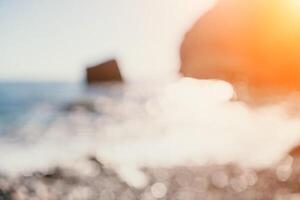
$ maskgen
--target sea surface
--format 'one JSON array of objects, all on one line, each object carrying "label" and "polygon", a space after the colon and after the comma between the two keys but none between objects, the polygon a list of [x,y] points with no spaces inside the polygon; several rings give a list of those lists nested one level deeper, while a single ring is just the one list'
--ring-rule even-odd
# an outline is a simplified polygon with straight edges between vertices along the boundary
[{"label": "sea surface", "polygon": [[40,118],[40,116],[36,116],[35,113],[42,109],[48,110],[52,110],[53,112],[69,102],[84,95],[85,85],[81,83],[74,83],[52,82],[0,82],[0,135],[8,134],[12,132],[16,129],[20,127],[27,121],[33,118]]}]

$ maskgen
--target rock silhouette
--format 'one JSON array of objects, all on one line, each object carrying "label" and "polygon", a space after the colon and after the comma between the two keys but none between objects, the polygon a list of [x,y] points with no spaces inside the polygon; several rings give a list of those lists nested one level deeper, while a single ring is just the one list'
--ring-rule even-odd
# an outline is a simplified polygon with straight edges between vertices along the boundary
[{"label": "rock silhouette", "polygon": [[104,82],[122,82],[123,80],[117,61],[113,59],[97,65],[90,67],[87,68],[86,73],[86,80],[88,84],[92,84]]}]

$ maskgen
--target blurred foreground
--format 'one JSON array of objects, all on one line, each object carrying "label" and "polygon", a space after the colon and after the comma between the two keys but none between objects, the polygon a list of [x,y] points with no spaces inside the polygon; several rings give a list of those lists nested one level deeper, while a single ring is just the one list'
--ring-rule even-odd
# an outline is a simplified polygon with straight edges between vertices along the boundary
[{"label": "blurred foreground", "polygon": [[[2,135],[0,142],[0,199],[122,199],[240,199],[292,199],[299,198],[299,161],[287,155],[291,149],[300,143],[300,124],[298,118],[289,114],[285,109],[294,103],[288,99],[278,104],[253,109],[241,102],[235,100],[235,95],[232,86],[224,81],[198,80],[183,78],[164,85],[142,85],[138,86],[111,84],[73,90],[68,98],[53,98],[56,100],[40,104],[36,102],[28,117],[17,129],[10,128],[8,133]],[[49,96],[52,90],[37,90],[37,94],[43,95],[48,92]]]},{"label": "blurred foreground", "polygon": [[137,189],[129,186],[120,179],[115,172],[103,166],[97,161],[93,159],[88,159],[76,164],[77,169],[71,168],[58,168],[54,169],[47,174],[43,174],[38,172],[29,176],[23,176],[9,179],[4,177],[0,178],[0,199],[14,199],[18,200],[29,199],[61,199],[72,200],[76,199],[87,200],[101,199],[106,200],[148,200],[163,199],[186,200],[224,200],[240,199],[251,200],[255,199],[268,200],[294,200],[299,199],[300,195],[299,180],[300,171],[299,160],[292,171],[291,165],[292,159],[288,157],[285,162],[276,169],[272,169],[256,171],[248,169],[243,169],[233,165],[218,166],[216,165],[192,167],[182,167],[147,169],[143,170],[149,178],[149,183],[144,189]]}]

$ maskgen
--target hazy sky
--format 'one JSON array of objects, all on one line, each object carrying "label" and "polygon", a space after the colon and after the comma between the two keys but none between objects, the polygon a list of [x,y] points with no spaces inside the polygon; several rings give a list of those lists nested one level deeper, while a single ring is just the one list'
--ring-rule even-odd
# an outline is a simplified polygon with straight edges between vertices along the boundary
[{"label": "hazy sky", "polygon": [[178,53],[178,48],[185,32],[195,21],[200,15],[212,5],[213,0],[91,0],[87,1],[79,0],[28,0],[24,1],[10,0],[0,0],[0,80],[80,80],[83,76],[84,69],[88,65],[100,62],[110,57],[116,57],[120,63],[125,77],[130,80],[143,80],[147,78],[156,78],[163,77],[177,70],[179,60]]}]

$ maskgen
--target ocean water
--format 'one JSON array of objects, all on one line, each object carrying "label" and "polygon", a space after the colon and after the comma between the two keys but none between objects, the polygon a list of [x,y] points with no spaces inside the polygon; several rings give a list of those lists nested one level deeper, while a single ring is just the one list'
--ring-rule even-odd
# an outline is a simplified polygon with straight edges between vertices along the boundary
[{"label": "ocean water", "polygon": [[40,116],[35,116],[34,114],[37,110],[44,109],[55,111],[65,104],[73,100],[82,96],[84,89],[84,84],[78,83],[69,83],[47,82],[0,82],[0,135],[9,134],[16,129],[20,127],[27,121],[34,117],[38,118]]}]

